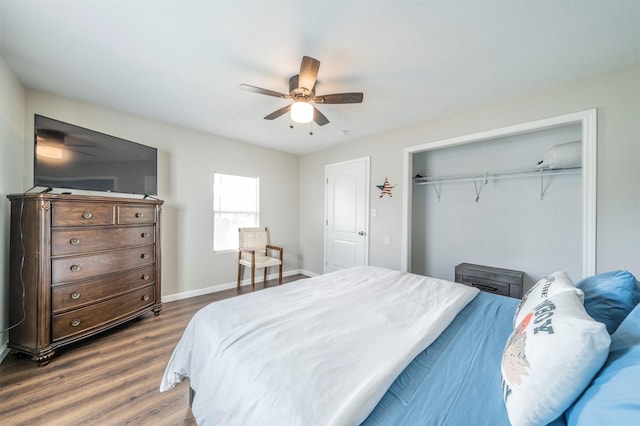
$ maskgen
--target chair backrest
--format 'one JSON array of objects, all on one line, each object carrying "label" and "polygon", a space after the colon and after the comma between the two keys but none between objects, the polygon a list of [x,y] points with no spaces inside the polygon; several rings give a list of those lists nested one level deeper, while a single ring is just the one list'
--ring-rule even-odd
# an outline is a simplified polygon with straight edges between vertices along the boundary
[{"label": "chair backrest", "polygon": [[266,227],[254,227],[252,228],[239,228],[239,247],[242,248],[252,249],[256,251],[256,254],[264,255],[266,252],[266,246],[268,243],[268,235]]}]

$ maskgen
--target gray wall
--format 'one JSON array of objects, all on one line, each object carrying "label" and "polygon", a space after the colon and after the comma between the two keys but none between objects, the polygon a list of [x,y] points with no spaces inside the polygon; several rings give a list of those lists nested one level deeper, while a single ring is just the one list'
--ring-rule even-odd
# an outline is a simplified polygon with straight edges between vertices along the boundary
[{"label": "gray wall", "polygon": [[[6,194],[21,191],[23,187],[22,176],[24,125],[24,116],[25,94],[22,86],[0,55],[0,210],[0,329],[8,328],[8,292],[9,270],[8,266],[9,252],[10,203],[6,198]],[[8,341],[8,333],[1,333],[0,338],[0,348]]]},{"label": "gray wall", "polygon": [[[324,151],[302,156],[300,160],[301,199],[301,246],[302,268],[316,272],[322,272],[323,228],[323,169],[325,164],[371,155],[371,208],[377,208],[377,216],[370,220],[370,264],[401,269],[402,198],[403,149],[450,138],[595,108],[598,112],[597,223],[596,269],[601,272],[616,269],[626,269],[640,277],[640,166],[640,71],[640,63],[622,68],[525,95],[471,108],[425,122],[403,130],[349,143]],[[385,176],[398,185],[392,198],[377,199],[378,190],[373,186],[384,180]],[[391,246],[384,246],[384,235],[391,235]]]},{"label": "gray wall", "polygon": [[[455,265],[464,262],[474,263],[524,271],[526,289],[551,271],[566,270],[571,278],[580,278],[582,270],[582,178],[580,169],[573,169],[574,174],[543,177],[544,196],[541,200],[540,177],[536,176],[491,180],[486,183],[469,181],[444,183],[439,185],[413,185],[412,190],[412,225],[411,272],[453,280]],[[521,169],[535,169],[536,164],[553,145],[581,140],[581,125],[569,125],[480,142],[416,153],[413,157],[414,174],[441,176]],[[434,190],[440,188],[440,199]],[[480,197],[476,203],[476,187]]]}]

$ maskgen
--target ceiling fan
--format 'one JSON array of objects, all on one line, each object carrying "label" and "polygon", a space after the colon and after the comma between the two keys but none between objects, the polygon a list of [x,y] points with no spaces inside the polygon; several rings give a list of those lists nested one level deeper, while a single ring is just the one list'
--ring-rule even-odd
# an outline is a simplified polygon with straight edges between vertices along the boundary
[{"label": "ceiling fan", "polygon": [[288,112],[291,112],[291,119],[296,122],[301,123],[308,123],[314,120],[320,127],[330,122],[313,104],[340,104],[361,103],[363,99],[363,93],[358,92],[331,94],[319,96],[315,94],[315,89],[317,76],[320,64],[318,60],[307,56],[303,56],[299,74],[294,76],[289,79],[289,94],[282,93],[246,84],[241,84],[239,88],[260,94],[293,100],[293,103],[279,109],[264,117],[264,119],[272,120],[281,116]]}]

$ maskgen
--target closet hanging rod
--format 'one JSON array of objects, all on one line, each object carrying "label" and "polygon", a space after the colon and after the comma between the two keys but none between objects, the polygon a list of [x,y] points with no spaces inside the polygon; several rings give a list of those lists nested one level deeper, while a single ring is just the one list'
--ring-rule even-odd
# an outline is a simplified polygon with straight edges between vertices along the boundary
[{"label": "closet hanging rod", "polygon": [[488,172],[445,176],[436,176],[414,177],[413,180],[415,184],[420,185],[438,184],[443,183],[476,181],[480,180],[484,181],[493,180],[514,178],[533,177],[557,175],[575,174],[581,172],[581,167],[576,168],[539,169],[526,169]]}]

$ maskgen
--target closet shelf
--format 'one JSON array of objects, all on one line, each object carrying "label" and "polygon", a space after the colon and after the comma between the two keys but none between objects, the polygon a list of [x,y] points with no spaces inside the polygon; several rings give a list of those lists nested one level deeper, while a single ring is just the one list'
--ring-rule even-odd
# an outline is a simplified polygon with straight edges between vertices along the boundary
[{"label": "closet shelf", "polygon": [[442,186],[443,183],[457,182],[473,182],[475,191],[475,201],[478,202],[484,185],[490,180],[507,179],[530,177],[540,177],[540,199],[542,200],[545,194],[544,179],[545,176],[551,176],[571,174],[576,174],[581,172],[581,167],[573,168],[538,169],[539,168],[512,170],[496,171],[480,173],[442,176],[426,176],[416,175],[413,179],[414,184],[419,185],[433,185],[438,201],[440,202]]},{"label": "closet shelf", "polygon": [[437,176],[424,176],[418,175],[412,179],[415,185],[419,185],[440,184],[445,183],[456,182],[481,181],[485,183],[490,180],[505,179],[532,177],[548,176],[581,173],[581,167],[576,168],[537,169],[539,168],[484,172],[480,173],[472,173],[455,175]]}]

